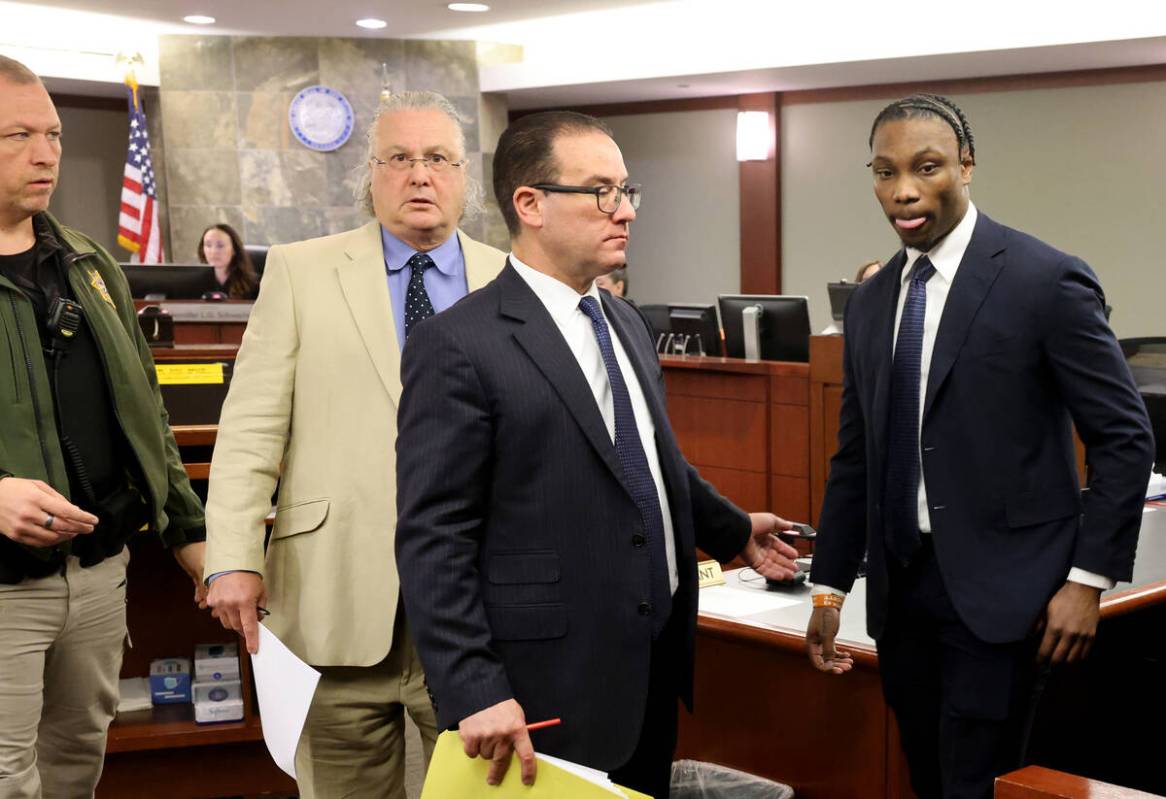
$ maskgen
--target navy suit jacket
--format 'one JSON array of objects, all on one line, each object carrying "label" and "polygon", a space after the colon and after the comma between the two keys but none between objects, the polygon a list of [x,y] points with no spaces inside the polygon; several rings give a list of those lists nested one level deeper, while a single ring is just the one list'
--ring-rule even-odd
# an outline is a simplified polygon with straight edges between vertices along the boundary
[{"label": "navy suit jacket", "polygon": [[[1073,565],[1121,581],[1131,577],[1147,480],[1154,456],[1146,411],[1104,313],[1104,298],[1096,276],[1084,262],[980,214],[943,310],[923,401],[921,456],[937,560],[956,611],[978,638],[995,643],[1022,640]],[[882,505],[887,444],[894,323],[905,252],[901,251],[852,295],[846,310],[843,389],[838,450],[831,463],[812,571],[813,581],[849,591],[864,553],[868,553],[868,632],[878,640],[886,623],[888,580]],[[1085,445],[1092,476],[1084,496],[1079,490],[1072,434],[1073,424]]]},{"label": "navy suit jacket", "polygon": [[[624,486],[618,457],[581,368],[544,306],[511,265],[495,281],[415,328],[403,353],[403,393],[399,411],[396,551],[409,623],[443,728],[505,699],[516,698],[530,721],[561,716],[563,724],[534,734],[536,749],[607,770],[623,765],[632,755],[644,714],[648,683],[652,620],[640,610],[650,596],[648,550],[642,544],[643,525],[637,506]],[[703,481],[681,455],[667,418],[662,375],[650,333],[636,309],[602,291],[603,307],[634,368],[655,424],[658,454],[672,514],[679,581],[672,609],[682,620],[683,643],[675,664],[678,693],[690,703],[697,586],[695,546],[724,561],[741,551],[751,531],[748,517]]]}]

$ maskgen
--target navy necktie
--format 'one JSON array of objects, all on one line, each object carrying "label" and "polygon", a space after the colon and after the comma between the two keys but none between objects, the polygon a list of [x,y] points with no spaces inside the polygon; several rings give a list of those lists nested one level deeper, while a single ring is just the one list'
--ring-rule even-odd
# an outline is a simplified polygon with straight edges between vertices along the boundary
[{"label": "navy necktie", "polygon": [[416,323],[433,316],[435,312],[423,280],[424,271],[435,265],[432,259],[427,254],[418,252],[411,257],[405,266],[412,267],[405,300],[405,335],[407,339]]},{"label": "navy necktie", "polygon": [[902,564],[907,564],[920,546],[917,499],[920,474],[919,436],[920,432],[920,389],[924,324],[926,308],[926,284],[936,270],[926,255],[921,255],[915,263],[910,279],[895,346],[892,374],[887,466],[885,487],[886,541],[891,554]]},{"label": "navy necktie", "polygon": [[638,508],[643,522],[649,562],[651,607],[645,609],[653,615],[653,635],[657,635],[668,619],[671,611],[671,590],[664,537],[664,523],[656,487],[640,437],[627,387],[616,359],[608,326],[596,299],[589,296],[581,298],[579,308],[591,320],[608,377],[613,400],[615,423],[615,446],[623,473],[625,486]]}]

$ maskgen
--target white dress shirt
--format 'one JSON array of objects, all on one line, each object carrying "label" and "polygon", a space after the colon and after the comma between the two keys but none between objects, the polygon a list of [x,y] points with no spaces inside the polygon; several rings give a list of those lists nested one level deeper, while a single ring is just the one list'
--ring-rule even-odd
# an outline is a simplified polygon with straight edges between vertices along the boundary
[{"label": "white dress shirt", "polygon": [[[524,264],[511,253],[509,258],[519,275],[533,291],[550,315],[575,358],[592,392],[613,445],[615,440],[615,410],[609,380],[591,319],[579,309],[579,303],[584,296],[593,296],[607,320],[598,289],[592,284],[586,294],[581,295],[561,281]],[[655,427],[641,386],[618,336],[607,319],[616,361],[628,390],[638,432],[656,489],[663,518],[666,554],[671,592],[675,593],[678,585],[674,533],[669,503],[661,472],[655,437]]]},{"label": "white dress shirt", "polygon": [[[964,219],[927,254],[936,272],[926,283],[926,299],[921,356],[919,418],[917,440],[921,434],[922,420],[931,360],[946,300],[973,233],[978,215],[977,209],[970,201]],[[899,276],[900,286],[894,327],[896,346],[899,327],[908,292],[908,285],[915,262],[926,253],[910,247],[906,247],[906,261]],[[922,535],[932,532],[924,474],[920,468],[917,498],[918,527]],[[1107,590],[1113,587],[1115,583],[1109,578],[1074,567],[1069,571],[1068,580]],[[816,586],[814,592],[844,593],[826,586]]]}]

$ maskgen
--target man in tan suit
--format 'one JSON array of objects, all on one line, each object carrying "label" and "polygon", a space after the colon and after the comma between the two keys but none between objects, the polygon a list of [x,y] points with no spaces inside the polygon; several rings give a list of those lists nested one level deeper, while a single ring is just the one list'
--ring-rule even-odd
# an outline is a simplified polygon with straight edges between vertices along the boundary
[{"label": "man in tan suit", "polygon": [[[377,219],[350,232],[271,248],[261,289],[240,349],[213,456],[207,509],[209,604],[225,626],[242,634],[251,653],[258,649],[258,618],[269,610],[266,626],[299,656],[323,672],[297,752],[296,766],[301,797],[404,797],[404,709],[422,731],[426,760],[436,737],[435,719],[400,601],[394,549],[396,415],[401,392],[399,368],[402,346],[414,326],[497,276],[506,256],[456,230],[464,211],[480,206],[481,188],[466,176],[465,142],[456,111],[444,97],[430,92],[403,92],[383,101],[369,134],[368,171],[357,196]],[[265,550],[264,521],[278,480],[279,488],[275,525]]]}]

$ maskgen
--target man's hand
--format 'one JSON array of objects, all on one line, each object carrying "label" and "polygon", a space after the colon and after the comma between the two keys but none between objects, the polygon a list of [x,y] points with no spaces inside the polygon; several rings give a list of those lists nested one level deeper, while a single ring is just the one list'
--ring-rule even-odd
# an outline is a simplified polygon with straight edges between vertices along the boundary
[{"label": "man's hand", "polygon": [[1063,663],[1075,663],[1085,659],[1092,647],[1100,615],[1099,610],[1101,589],[1075,582],[1066,582],[1050,600],[1038,625],[1038,631],[1044,629],[1038,653],[1038,660],[1053,666]]},{"label": "man's hand", "polygon": [[204,541],[191,543],[174,549],[174,556],[178,563],[192,580],[195,586],[194,601],[200,608],[204,609],[208,607],[206,600],[207,596],[207,589],[203,579],[206,545]]},{"label": "man's hand", "polygon": [[793,529],[793,524],[771,513],[753,513],[749,515],[753,527],[751,537],[740,554],[745,563],[764,576],[774,580],[787,580],[798,570],[795,560],[798,556],[797,550],[776,538],[777,531]]},{"label": "man's hand", "polygon": [[225,628],[233,630],[244,637],[247,650],[250,654],[257,654],[259,646],[258,624],[259,620],[258,608],[266,604],[267,599],[262,576],[249,571],[240,571],[221,575],[211,583],[206,603],[212,608],[212,616],[220,621]]},{"label": "man's hand", "polygon": [[536,777],[536,758],[526,725],[524,712],[516,700],[510,699],[494,705],[464,719],[459,724],[459,733],[462,740],[465,753],[468,757],[481,757],[492,761],[487,778],[488,785],[500,785],[510,764],[512,752],[518,755],[523,785],[533,785]]},{"label": "man's hand", "polygon": [[806,634],[806,647],[811,662],[816,669],[833,674],[843,674],[853,668],[853,659],[850,653],[836,648],[835,641],[840,621],[840,610],[830,607],[815,607],[812,612]]},{"label": "man's hand", "polygon": [[18,543],[36,547],[49,547],[71,539],[77,535],[91,533],[98,522],[98,517],[79,508],[43,481],[10,477],[0,479],[0,533]]}]

